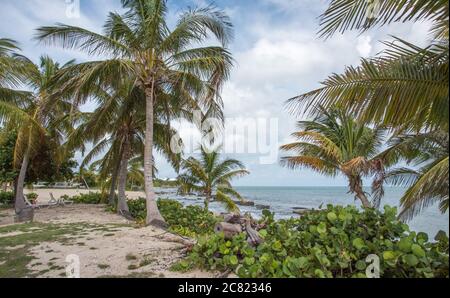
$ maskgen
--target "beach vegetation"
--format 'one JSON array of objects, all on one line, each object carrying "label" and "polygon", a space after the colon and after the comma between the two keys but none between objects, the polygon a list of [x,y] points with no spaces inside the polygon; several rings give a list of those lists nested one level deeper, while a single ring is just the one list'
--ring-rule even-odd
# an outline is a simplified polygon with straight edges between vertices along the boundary
[{"label": "beach vegetation", "polygon": [[201,146],[199,159],[192,157],[182,161],[182,173],[178,176],[179,186],[178,192],[181,194],[188,194],[193,192],[204,197],[204,204],[205,210],[208,210],[210,202],[213,200],[222,203],[228,211],[235,212],[240,212],[234,200],[243,200],[242,196],[232,187],[231,182],[232,180],[249,174],[245,167],[240,161],[233,159],[227,159],[221,160],[219,150],[220,148],[213,150]]},{"label": "beach vegetation", "polygon": [[[259,232],[265,243],[253,248],[246,240],[246,234],[237,235],[230,240],[225,239],[223,234],[211,234],[200,237],[187,259],[173,266],[173,270],[186,271],[196,267],[212,270],[235,272],[239,277],[251,278],[368,278],[373,274],[373,260],[376,260],[376,274],[384,278],[417,278],[448,277],[449,262],[448,255],[448,236],[444,233],[440,232],[434,241],[428,238],[427,234],[410,231],[409,226],[397,219],[397,209],[386,206],[382,212],[374,209],[360,210],[353,206],[343,207],[329,205],[325,209],[311,212],[297,219],[274,221],[272,217],[263,217],[266,227]],[[372,256],[369,261],[368,256]]]},{"label": "beach vegetation", "polygon": [[[174,200],[166,199],[159,199],[157,203],[160,210],[165,220],[169,225],[169,229],[173,232],[180,235],[194,238],[200,235],[213,233],[215,225],[220,219],[212,213],[199,206],[184,206],[181,203]],[[146,211],[146,204],[145,199],[141,198],[136,200],[128,200],[129,209],[132,216],[139,222],[145,221]]]},{"label": "beach vegetation", "polygon": [[0,191],[0,206],[4,208],[11,207],[13,206],[14,202],[14,193],[12,192],[8,192]]}]

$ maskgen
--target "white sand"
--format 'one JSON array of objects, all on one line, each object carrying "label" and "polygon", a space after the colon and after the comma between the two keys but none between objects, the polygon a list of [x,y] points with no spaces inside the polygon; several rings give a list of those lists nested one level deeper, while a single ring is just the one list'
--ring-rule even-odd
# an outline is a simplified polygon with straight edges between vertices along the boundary
[{"label": "white sand", "polygon": [[[35,211],[35,222],[63,224],[86,223],[105,226],[114,231],[102,230],[88,227],[75,239],[68,241],[59,241],[44,243],[32,248],[29,252],[36,258],[28,265],[33,271],[38,272],[54,267],[55,268],[39,276],[42,277],[61,277],[65,272],[67,256],[73,254],[78,255],[81,263],[81,278],[91,278],[107,276],[127,276],[139,274],[151,277],[165,277],[202,278],[215,277],[216,273],[196,271],[186,273],[169,272],[170,266],[186,256],[186,239],[152,227],[135,228],[133,224],[122,217],[105,211],[105,205],[74,205],[72,206],[39,209]],[[50,192],[57,198],[65,194],[71,196],[90,191],[82,190],[39,189],[32,191],[39,195],[38,202],[44,203],[50,199]],[[0,210],[0,226],[14,223],[14,210]],[[142,192],[126,193],[131,198],[142,196]],[[135,256],[137,260],[126,260],[129,255]],[[5,237],[15,235],[6,233]]]}]

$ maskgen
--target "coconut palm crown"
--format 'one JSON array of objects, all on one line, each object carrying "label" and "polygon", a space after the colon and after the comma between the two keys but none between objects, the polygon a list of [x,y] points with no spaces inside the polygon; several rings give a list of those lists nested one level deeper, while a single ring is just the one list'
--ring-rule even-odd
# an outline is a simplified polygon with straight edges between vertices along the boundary
[{"label": "coconut palm crown", "polygon": [[359,199],[365,208],[372,206],[363,188],[363,177],[375,176],[373,185],[374,197],[374,206],[378,205],[383,194],[378,180],[384,170],[384,166],[378,154],[383,142],[385,132],[384,128],[371,128],[356,121],[346,111],[336,108],[329,111],[319,106],[315,119],[311,121],[300,121],[298,125],[299,131],[291,135],[298,140],[293,143],[282,146],[281,150],[293,154],[282,157],[281,164],[293,169],[300,168],[308,168],[325,175],[334,177],[341,173],[348,179],[350,192],[355,195],[355,199]]},{"label": "coconut palm crown", "polygon": [[194,192],[201,194],[205,196],[204,203],[205,209],[209,209],[209,204],[213,199],[224,204],[227,210],[235,212],[240,212],[232,198],[240,200],[244,198],[232,187],[231,180],[250,174],[239,160],[231,159],[220,160],[219,149],[209,151],[202,146],[201,149],[200,159],[190,157],[182,162],[182,167],[183,173],[177,178],[180,184],[179,193],[184,194]]}]

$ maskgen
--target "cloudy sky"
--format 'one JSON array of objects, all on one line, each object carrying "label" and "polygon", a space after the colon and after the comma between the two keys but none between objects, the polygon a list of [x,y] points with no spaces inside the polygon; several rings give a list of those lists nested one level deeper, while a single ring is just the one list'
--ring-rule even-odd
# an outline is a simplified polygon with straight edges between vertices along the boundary
[{"label": "cloudy sky", "polygon": [[[427,42],[429,23],[397,24],[381,29],[373,30],[362,35],[352,32],[325,40],[318,39],[316,35],[318,28],[318,17],[326,8],[329,1],[323,0],[216,0],[215,5],[225,10],[231,18],[235,27],[235,38],[230,47],[236,62],[231,78],[223,90],[226,116],[230,127],[242,127],[242,123],[260,123],[258,127],[264,126],[268,129],[267,137],[272,135],[271,149],[275,148],[289,140],[289,135],[294,131],[296,118],[288,114],[284,107],[285,101],[294,96],[319,87],[319,82],[324,80],[330,73],[342,71],[346,65],[357,65],[360,58],[372,56],[383,50],[379,41],[389,39],[392,34],[423,46]],[[67,3],[73,0],[1,0],[0,25],[0,37],[12,38],[20,42],[24,54],[36,61],[40,55],[47,54],[62,62],[75,58],[80,62],[91,58],[79,52],[40,46],[33,38],[35,28],[44,25],[51,25],[57,22],[80,26],[100,32],[108,11],[121,11],[120,0],[80,0],[80,14],[75,13]],[[270,147],[263,146],[259,155],[249,150],[239,154],[228,155],[242,160],[253,174],[236,182],[235,185],[268,186],[334,186],[347,185],[343,178],[330,179],[308,171],[293,171],[281,168],[277,162],[277,157],[268,159]],[[204,0],[169,0],[169,24],[175,24],[177,17],[186,7],[203,6],[211,2]],[[251,133],[227,131],[225,135],[225,142],[235,143],[258,141],[263,142]],[[159,172],[161,177],[175,177],[174,173],[161,157],[157,157]],[[193,130],[185,125],[180,128],[182,137],[188,139]],[[87,105],[85,109],[90,110],[93,106]]]}]

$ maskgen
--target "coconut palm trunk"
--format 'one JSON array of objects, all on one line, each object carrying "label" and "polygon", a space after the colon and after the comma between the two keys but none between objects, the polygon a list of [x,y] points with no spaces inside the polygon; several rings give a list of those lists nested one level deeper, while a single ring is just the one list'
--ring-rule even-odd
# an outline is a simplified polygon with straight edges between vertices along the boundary
[{"label": "coconut palm trunk", "polygon": [[212,195],[211,191],[210,191],[206,193],[206,196],[204,202],[204,207],[206,211],[209,210],[209,205],[212,199]]},{"label": "coconut palm trunk", "polygon": [[[117,181],[119,169],[119,167],[115,167],[115,168],[113,171],[111,179],[111,183],[109,196],[108,203],[110,206],[114,206],[115,204],[115,199],[116,191],[115,193]],[[120,167],[120,162],[119,165]]]},{"label": "coconut palm trunk", "polygon": [[15,208],[16,214],[20,214],[27,206],[24,197],[24,186],[26,175],[27,169],[29,164],[30,156],[30,148],[29,150],[28,148],[23,157],[21,167],[17,181],[16,193],[15,200]]},{"label": "coconut palm trunk", "polygon": [[167,224],[158,209],[156,201],[156,196],[153,183],[153,146],[154,124],[154,79],[152,79],[150,86],[145,88],[146,102],[146,122],[144,158],[144,175],[146,199],[147,213],[147,217],[146,221],[147,225],[151,225],[166,228]]},{"label": "coconut palm trunk", "polygon": [[350,183],[350,188],[351,192],[355,194],[355,197],[361,201],[363,207],[366,208],[372,208],[372,205],[368,199],[363,189],[362,184],[362,178],[358,176],[354,177],[349,177]]},{"label": "coconut palm trunk", "polygon": [[120,164],[118,179],[118,206],[117,211],[121,214],[129,212],[126,196],[126,187],[128,167],[128,163],[130,156],[130,144],[128,138],[124,143],[122,158]]}]

